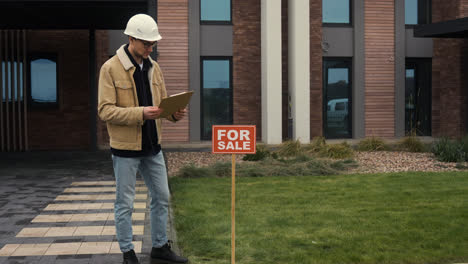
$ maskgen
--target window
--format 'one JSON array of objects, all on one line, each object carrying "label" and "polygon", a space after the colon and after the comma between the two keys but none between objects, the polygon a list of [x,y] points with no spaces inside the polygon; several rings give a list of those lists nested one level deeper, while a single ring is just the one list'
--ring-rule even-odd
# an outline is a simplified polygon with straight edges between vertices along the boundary
[{"label": "window", "polygon": [[352,137],[351,122],[351,59],[347,58],[340,59],[338,58],[324,58],[324,79],[324,114],[324,134],[326,138],[348,138]]},{"label": "window", "polygon": [[21,61],[19,64],[15,61],[16,62],[8,62],[2,61],[1,68],[0,66],[2,80],[1,87],[3,102],[9,102],[16,101],[14,102],[23,101],[23,64]]},{"label": "window", "polygon": [[33,107],[54,107],[58,106],[57,77],[57,60],[55,55],[47,54],[49,55],[34,55],[30,56],[29,63],[30,74],[29,78],[30,90],[29,95],[30,105]]},{"label": "window", "polygon": [[351,0],[322,0],[322,13],[323,11],[322,18],[324,24],[351,24]]},{"label": "window", "polygon": [[233,120],[232,99],[232,59],[229,57],[202,57],[201,62],[201,87],[202,113],[201,120],[202,124],[201,129],[201,137],[206,140],[210,140],[212,136],[212,125],[227,125],[232,124]]},{"label": "window", "polygon": [[405,0],[405,24],[412,26],[410,25],[426,24],[431,23],[431,1],[429,0]]},{"label": "window", "polygon": [[432,88],[431,84],[432,64],[431,59],[407,59],[406,64],[405,102],[405,130],[406,134],[415,133],[420,136],[431,136],[431,102],[432,104],[431,93]]},{"label": "window", "polygon": [[207,24],[231,24],[231,0],[200,0],[200,18],[202,23]]}]

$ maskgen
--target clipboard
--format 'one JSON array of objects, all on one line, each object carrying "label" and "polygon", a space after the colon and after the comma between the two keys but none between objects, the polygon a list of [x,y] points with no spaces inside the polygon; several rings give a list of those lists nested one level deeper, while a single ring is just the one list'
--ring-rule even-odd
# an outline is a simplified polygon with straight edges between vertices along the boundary
[{"label": "clipboard", "polygon": [[187,91],[189,92],[184,92],[172,95],[168,97],[162,99],[160,103],[159,108],[162,108],[164,111],[160,115],[160,117],[164,118],[171,115],[176,112],[180,109],[184,109],[188,104],[193,93],[193,91]]}]

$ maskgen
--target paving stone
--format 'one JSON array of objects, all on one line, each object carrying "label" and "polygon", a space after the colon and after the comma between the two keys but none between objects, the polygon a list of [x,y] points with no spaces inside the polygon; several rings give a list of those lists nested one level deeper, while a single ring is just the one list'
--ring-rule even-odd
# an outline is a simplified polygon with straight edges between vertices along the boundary
[{"label": "paving stone", "polygon": [[[107,264],[122,263],[122,258],[123,260],[122,254],[111,254],[107,255],[93,255],[91,259],[90,260],[89,264]],[[140,262],[143,263],[147,263],[145,262]]]},{"label": "paving stone", "polygon": [[[103,189],[99,192],[91,192],[87,189],[83,189],[79,192],[63,193],[68,188],[106,188],[115,186],[111,156],[109,151],[100,151],[96,152],[37,152],[15,153],[0,153],[0,216],[0,249],[7,244],[37,244],[60,243],[103,242],[116,242],[116,235],[96,236],[24,237],[16,237],[24,228],[47,227],[67,227],[104,225],[114,227],[113,208],[73,210],[43,210],[50,204],[70,203],[68,204],[99,203],[107,202],[102,200],[80,201],[81,200],[62,201],[54,200],[60,195],[84,195],[91,194],[114,195],[110,189]],[[0,257],[0,264],[21,263],[54,264],[92,263],[96,264],[117,263],[122,263],[122,254],[73,255],[67,255]],[[30,222],[39,215],[95,214],[97,213],[113,214],[112,216],[104,221],[42,223]],[[150,263],[149,253],[151,249],[151,241],[149,219],[148,199],[136,202],[146,203],[146,208],[135,208],[134,213],[145,213],[145,220],[133,221],[134,225],[145,225],[144,235],[134,235],[134,241],[142,241],[143,254],[137,254],[145,261],[141,263]],[[73,182],[95,182],[95,185],[86,185],[72,186]],[[145,187],[142,177],[138,176],[139,186]],[[100,181],[106,181],[106,184],[99,184]],[[145,195],[147,191],[139,192]],[[114,200],[107,200],[109,204]]]}]

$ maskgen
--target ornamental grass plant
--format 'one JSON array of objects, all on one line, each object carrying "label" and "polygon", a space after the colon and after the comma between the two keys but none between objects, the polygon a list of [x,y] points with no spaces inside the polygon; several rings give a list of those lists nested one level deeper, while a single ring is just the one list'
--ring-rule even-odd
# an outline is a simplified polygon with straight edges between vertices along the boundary
[{"label": "ornamental grass plant", "polygon": [[397,149],[405,151],[414,152],[423,152],[427,151],[427,149],[423,142],[417,137],[414,135],[410,135],[406,137],[405,137],[399,141],[397,145]]},{"label": "ornamental grass plant", "polygon": [[362,140],[357,144],[357,150],[360,151],[386,151],[391,149],[389,145],[386,144],[384,140],[378,137],[372,136],[374,137],[369,137]]}]

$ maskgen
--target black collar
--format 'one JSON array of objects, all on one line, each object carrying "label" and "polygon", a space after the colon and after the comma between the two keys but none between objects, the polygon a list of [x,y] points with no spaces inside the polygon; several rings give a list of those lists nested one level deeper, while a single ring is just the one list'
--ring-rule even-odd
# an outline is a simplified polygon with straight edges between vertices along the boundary
[{"label": "black collar", "polygon": [[[140,69],[140,67],[134,59],[130,52],[129,52],[128,48],[129,44],[125,45],[124,49],[127,55],[131,61],[134,66],[138,69]],[[149,58],[147,59],[143,59],[143,70],[147,70],[152,67],[152,63],[150,62]]]}]

